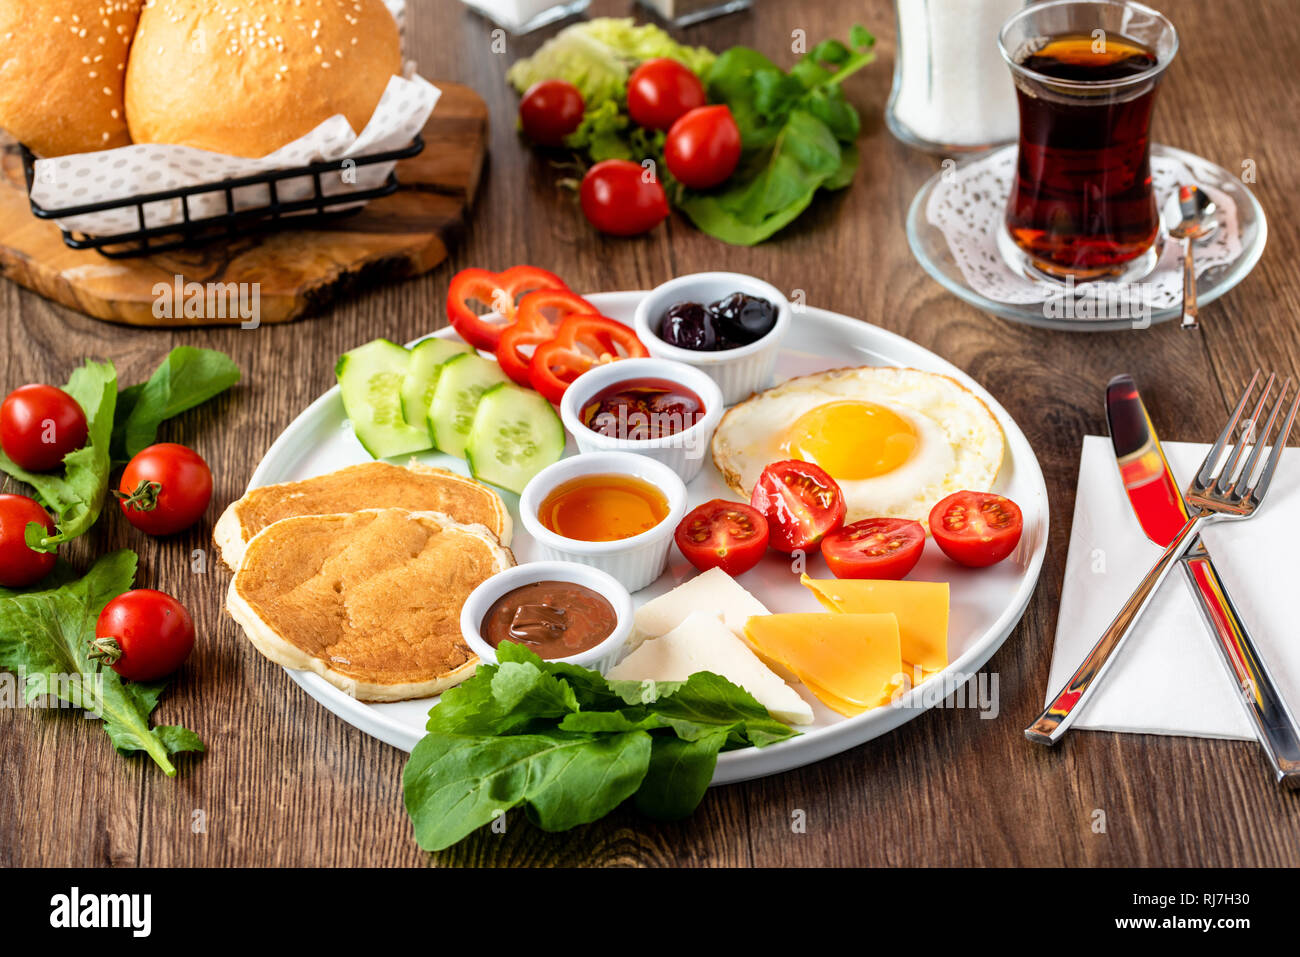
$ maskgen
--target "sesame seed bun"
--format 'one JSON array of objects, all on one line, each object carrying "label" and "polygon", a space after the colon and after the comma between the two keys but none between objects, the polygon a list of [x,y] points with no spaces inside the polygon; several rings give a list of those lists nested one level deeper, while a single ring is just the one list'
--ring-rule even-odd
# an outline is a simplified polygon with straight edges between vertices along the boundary
[{"label": "sesame seed bun", "polygon": [[148,0],[141,14],[126,77],[125,106],[131,137],[135,142],[177,144],[246,157],[261,157],[304,135],[332,115],[342,112],[357,133],[365,127],[392,75],[402,72],[398,25],[382,0]]},{"label": "sesame seed bun", "polygon": [[128,56],[142,0],[4,0],[0,5],[0,125],[39,155],[47,157],[119,147],[130,143],[123,101],[123,86]]}]

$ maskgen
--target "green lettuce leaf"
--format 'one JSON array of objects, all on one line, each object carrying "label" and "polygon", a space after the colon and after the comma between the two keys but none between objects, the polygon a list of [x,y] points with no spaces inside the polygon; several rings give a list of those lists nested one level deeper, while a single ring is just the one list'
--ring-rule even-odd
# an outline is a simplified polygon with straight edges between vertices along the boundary
[{"label": "green lettuce leaf", "polygon": [[237,383],[241,376],[238,366],[226,355],[218,351],[181,345],[172,350],[147,382],[127,388],[119,394],[111,447],[115,461],[126,461],[155,442],[160,423],[209,400]]},{"label": "green lettuce leaf", "polygon": [[63,389],[80,404],[86,416],[88,427],[88,440],[85,446],[65,456],[63,473],[31,473],[21,468],[0,450],[0,469],[33,487],[38,500],[55,515],[57,527],[52,536],[34,522],[27,527],[28,546],[40,551],[53,551],[60,544],[82,535],[94,525],[102,509],[111,469],[110,445],[117,394],[117,378],[113,363],[88,361],[73,372]]},{"label": "green lettuce leaf", "polygon": [[105,732],[119,752],[145,751],[169,777],[177,773],[169,757],[175,753],[205,750],[201,740],[190,730],[176,726],[150,727],[149,720],[166,682],[127,682],[110,669],[100,669],[88,658],[98,616],[108,602],[132,587],[138,556],[126,549],[102,557],[82,579],[69,581],[65,565],[53,574],[62,584],[39,591],[0,594],[0,666],[23,675],[26,701],[45,695],[54,696],[101,718]]}]

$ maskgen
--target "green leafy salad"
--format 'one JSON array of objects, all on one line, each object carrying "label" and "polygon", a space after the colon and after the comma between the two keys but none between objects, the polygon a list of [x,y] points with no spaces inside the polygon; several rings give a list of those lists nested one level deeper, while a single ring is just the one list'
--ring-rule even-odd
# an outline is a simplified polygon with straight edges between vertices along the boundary
[{"label": "green leafy salad", "polygon": [[748,746],[763,747],[795,735],[744,690],[715,674],[700,671],[683,682],[609,681],[599,673],[574,665],[544,660],[519,644],[504,641],[498,648],[498,665],[480,664],[472,678],[445,693],[430,712],[426,736],[415,746],[404,772],[405,803],[422,849],[443,850],[513,808],[523,807],[529,819],[546,831],[560,831],[599,819],[630,798],[642,813],[665,820],[688,816],[702,800],[721,751]]},{"label": "green leafy salad", "polygon": [[[127,682],[111,669],[102,669],[90,658],[98,615],[111,600],[132,589],[139,559],[128,549],[102,556],[81,579],[69,564],[60,560],[46,578],[28,589],[0,589],[0,668],[14,672],[19,682],[0,674],[0,705],[14,707],[50,696],[101,717],[103,728],[119,752],[144,751],[170,776],[176,774],[170,755],[204,749],[196,734],[179,726],[150,726],[149,719],[167,682]],[[148,381],[119,391],[114,364],[90,360],[74,371],[64,389],[83,408],[89,429],[86,445],[66,455],[61,470],[45,473],[26,472],[0,450],[0,470],[31,487],[38,502],[53,514],[57,524],[53,535],[34,522],[27,527],[27,546],[47,553],[91,530],[102,512],[114,466],[154,443],[161,423],[219,394],[240,380],[239,368],[224,353],[184,345],[172,350]]]},{"label": "green leafy salad", "polygon": [[[849,186],[858,166],[859,114],[843,93],[842,81],[873,61],[873,36],[860,26],[852,27],[848,44],[831,38],[813,47],[787,73],[759,51],[737,46],[716,55],[706,49],[683,46],[655,25],[635,26],[630,19],[602,18],[568,27],[540,48],[536,54],[512,65],[506,77],[520,93],[539,81],[555,78],[574,84],[582,96],[585,110],[580,125],[563,140],[564,145],[594,163],[609,159],[657,162],[670,201],[704,232],[733,245],[752,245],[767,239],[796,219],[810,204],[819,189],[836,190]],[[741,136],[740,162],[724,182],[710,189],[692,189],[673,179],[664,162],[665,132],[638,127],[627,114],[628,78],[639,62],[658,57],[676,60],[695,72],[704,85],[709,103],[727,106]]]}]

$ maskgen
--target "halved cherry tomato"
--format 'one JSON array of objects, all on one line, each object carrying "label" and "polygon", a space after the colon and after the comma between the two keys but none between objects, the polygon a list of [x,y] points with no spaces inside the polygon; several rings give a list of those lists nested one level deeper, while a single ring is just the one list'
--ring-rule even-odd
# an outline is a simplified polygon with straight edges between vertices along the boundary
[{"label": "halved cherry tomato", "polygon": [[561,146],[565,137],[576,130],[581,123],[585,109],[584,101],[580,91],[572,83],[559,79],[545,79],[534,84],[525,92],[519,107],[520,122],[524,132],[530,139],[541,145],[552,147]]},{"label": "halved cherry tomato", "polygon": [[670,58],[656,58],[642,62],[629,77],[627,89],[628,112],[633,121],[643,128],[667,130],[681,116],[690,110],[704,105],[707,101],[704,87],[698,76],[683,64]]},{"label": "halved cherry tomato", "polygon": [[[465,269],[455,275],[450,284],[447,300],[447,313],[452,326],[463,339],[473,347],[495,352],[503,328],[515,321],[518,299],[528,292],[540,289],[568,289],[567,285],[555,274],[532,266],[518,265],[499,273],[477,268]],[[476,302],[489,308],[489,313],[481,316],[471,305]],[[489,321],[492,314],[501,318],[503,322]]]},{"label": "halved cherry tomato", "polygon": [[926,538],[925,528],[918,521],[890,518],[872,518],[854,522],[826,536],[821,543],[821,552],[835,578],[880,579],[896,580],[904,578],[916,565],[922,554]]},{"label": "halved cherry tomato", "polygon": [[1020,539],[1023,528],[1023,518],[1019,507],[1008,498],[993,493],[959,491],[941,500],[930,512],[929,525],[936,542],[949,558],[968,567],[985,567],[1001,561],[1013,552]]},{"label": "halved cherry tomato", "polygon": [[539,345],[553,338],[560,323],[570,315],[581,314],[599,315],[599,311],[587,301],[567,289],[546,289],[528,293],[519,301],[514,322],[502,330],[496,350],[496,355],[501,368],[516,384],[530,386],[529,374],[531,354],[525,350]]},{"label": "halved cherry tomato", "polygon": [[815,464],[796,460],[788,460],[771,464],[764,469],[751,494],[751,505],[765,516],[770,526],[770,547],[785,553],[809,549],[821,542],[824,536],[840,528],[843,524],[847,510],[842,491],[831,476]]},{"label": "halved cherry tomato", "polygon": [[530,365],[529,384],[551,402],[558,404],[569,384],[593,366],[625,358],[649,356],[648,351],[631,328],[615,320],[600,315],[573,315],[562,321],[553,338],[539,345],[534,352]]},{"label": "halved cherry tomato", "polygon": [[696,569],[703,571],[716,567],[731,575],[739,575],[753,568],[761,558],[769,543],[769,526],[765,517],[750,505],[716,498],[694,509],[677,526],[674,535],[677,546]]}]

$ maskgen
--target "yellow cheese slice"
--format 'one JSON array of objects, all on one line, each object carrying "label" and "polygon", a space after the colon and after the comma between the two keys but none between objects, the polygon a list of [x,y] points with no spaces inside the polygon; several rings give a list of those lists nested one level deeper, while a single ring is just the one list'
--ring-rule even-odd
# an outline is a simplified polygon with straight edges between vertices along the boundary
[{"label": "yellow cheese slice", "polygon": [[893,613],[898,620],[903,660],[930,673],[941,670],[948,665],[949,584],[945,582],[935,582],[843,579],[819,580],[803,575],[801,580],[830,611],[849,614],[872,614]]},{"label": "yellow cheese slice", "polygon": [[751,617],[744,626],[747,639],[766,656],[783,663],[826,705],[842,714],[854,715],[889,701],[899,675],[903,672],[897,619],[891,614],[796,613]]}]

